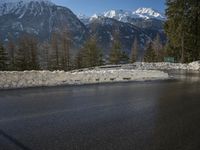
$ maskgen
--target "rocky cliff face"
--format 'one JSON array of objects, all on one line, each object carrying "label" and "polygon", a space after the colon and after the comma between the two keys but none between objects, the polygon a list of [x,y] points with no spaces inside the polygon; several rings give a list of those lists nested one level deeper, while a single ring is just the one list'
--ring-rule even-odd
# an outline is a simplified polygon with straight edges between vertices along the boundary
[{"label": "rocky cliff face", "polygon": [[86,38],[87,34],[87,30],[82,22],[74,15],[72,11],[65,7],[59,6],[54,4],[48,0],[5,0],[7,1],[2,0],[0,3],[0,37],[2,41],[6,41],[9,35],[15,38],[20,36],[25,33],[28,33],[37,36],[41,40],[48,40],[52,32],[63,32],[63,30],[67,30],[70,34],[71,38],[75,45],[80,45]]}]

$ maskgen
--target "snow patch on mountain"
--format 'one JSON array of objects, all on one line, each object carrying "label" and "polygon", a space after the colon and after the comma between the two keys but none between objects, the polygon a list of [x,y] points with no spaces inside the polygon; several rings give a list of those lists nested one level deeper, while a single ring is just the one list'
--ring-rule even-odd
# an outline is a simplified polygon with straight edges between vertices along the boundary
[{"label": "snow patch on mountain", "polygon": [[97,14],[92,15],[89,19],[91,21],[95,19],[97,19],[101,17],[103,17],[115,19],[122,22],[128,22],[129,19],[140,18],[144,19],[146,20],[151,19],[166,20],[166,17],[161,13],[151,8],[139,8],[134,11],[123,10],[119,9],[121,10],[110,10],[103,13]]},{"label": "snow patch on mountain", "polygon": [[99,18],[101,16],[97,14],[95,14],[93,15],[88,19],[91,21],[92,21]]},{"label": "snow patch on mountain", "polygon": [[81,14],[79,14],[76,16],[80,19],[88,19],[89,17],[85,15],[80,13]]},{"label": "snow patch on mountain", "polygon": [[161,13],[151,8],[138,8],[137,10],[132,12],[133,15],[136,15],[140,17],[140,18],[149,19],[153,18],[161,20],[165,20],[166,19],[164,15]]},{"label": "snow patch on mountain", "polygon": [[0,0],[0,16],[7,15],[7,14],[11,14],[20,15],[19,18],[22,18],[24,13],[26,12],[28,5],[32,2],[41,4],[44,3],[48,5],[55,5],[50,1],[52,0]]},{"label": "snow patch on mountain", "polygon": [[104,12],[103,15],[104,17],[111,18],[118,20],[118,21],[127,22],[128,17],[134,17],[136,16],[132,16],[132,12],[131,11],[117,10],[109,10],[111,11]]}]

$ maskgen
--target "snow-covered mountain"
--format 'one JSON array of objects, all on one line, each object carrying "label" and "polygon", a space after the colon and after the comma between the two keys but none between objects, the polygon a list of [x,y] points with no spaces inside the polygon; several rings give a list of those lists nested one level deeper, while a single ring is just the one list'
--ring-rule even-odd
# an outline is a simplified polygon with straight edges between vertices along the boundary
[{"label": "snow-covered mountain", "polygon": [[[89,19],[87,17],[87,19],[91,21],[91,20],[96,19],[99,17],[105,17],[115,19],[122,22],[128,22],[128,20],[133,19],[142,19],[146,20],[151,19],[155,19],[164,21],[166,18],[163,14],[151,8],[139,8],[133,11],[123,10],[110,10],[103,13],[97,14],[92,15]],[[85,17],[84,20],[86,19]]]},{"label": "snow-covered mountain", "polygon": [[49,39],[51,33],[56,32],[63,32],[63,28],[69,31],[73,42],[77,44],[77,45],[83,41],[86,35],[87,31],[84,25],[76,16],[71,10],[65,7],[59,6],[53,3],[49,0],[0,0],[0,40],[5,41],[10,34],[15,38],[19,37],[25,33],[31,34],[37,36],[39,39],[44,40]]},{"label": "snow-covered mountain", "polygon": [[78,14],[77,16],[79,20],[85,24],[86,26],[90,21],[90,17],[87,16],[83,14]]},{"label": "snow-covered mountain", "polygon": [[[122,44],[123,49],[127,52],[131,52],[130,51],[134,38],[137,37],[141,47],[144,47],[145,43],[152,38],[152,40],[162,27],[158,28],[157,24],[159,25],[162,18],[162,15],[156,12],[149,9],[138,9],[135,11],[113,10],[97,15],[96,14],[91,17],[88,17],[84,15],[76,15],[69,9],[65,7],[56,5],[49,0],[0,0],[0,41],[6,42],[11,35],[15,40],[21,36],[25,34],[30,34],[38,37],[40,41],[48,40],[53,32],[62,33],[65,29],[68,31],[73,44],[75,45],[74,49],[78,50],[89,36],[90,35],[95,35],[103,51],[108,54],[112,44],[114,35],[116,31],[119,31],[119,38]],[[157,18],[155,22],[152,23],[151,18]],[[152,24],[156,24],[156,26],[152,26]]]},{"label": "snow-covered mountain", "polygon": [[18,15],[20,15],[20,17],[24,17],[22,15],[27,11],[28,7],[28,5],[32,2],[36,3],[41,7],[37,9],[43,8],[42,7],[42,4],[49,5],[55,5],[49,0],[0,0],[0,16],[13,13],[13,14]]},{"label": "snow-covered mountain", "polygon": [[138,16],[140,18],[148,19],[152,19],[165,20],[166,18],[163,14],[151,8],[138,8],[138,9],[132,12],[132,15]]},{"label": "snow-covered mountain", "polygon": [[119,21],[121,21],[126,22],[128,18],[135,18],[150,19],[154,19],[165,20],[165,16],[161,13],[151,8],[139,8],[134,11],[120,10],[111,10],[103,13],[102,15],[105,17],[117,19]]},{"label": "snow-covered mountain", "polygon": [[109,18],[112,18],[118,20],[118,21],[127,22],[127,19],[130,17],[135,17],[137,16],[133,16],[131,11],[117,10],[109,10],[111,11],[104,12],[102,16]]},{"label": "snow-covered mountain", "polygon": [[[101,20],[102,21],[106,21],[103,18],[109,18],[106,20],[107,21],[107,23],[113,22],[112,21],[108,19],[113,19],[119,22],[117,23],[120,24],[120,22],[131,24],[143,30],[146,34],[147,35],[153,39],[155,38],[157,34],[159,34],[164,43],[166,39],[166,35],[165,37],[163,26],[164,28],[164,22],[166,19],[166,17],[161,13],[151,8],[139,8],[133,11],[121,10],[110,10],[103,13],[97,14],[95,14],[90,17],[83,16],[85,17],[80,16],[79,19],[87,26],[91,24],[96,20],[98,20],[99,24]],[[100,23],[105,26],[105,22]]]}]

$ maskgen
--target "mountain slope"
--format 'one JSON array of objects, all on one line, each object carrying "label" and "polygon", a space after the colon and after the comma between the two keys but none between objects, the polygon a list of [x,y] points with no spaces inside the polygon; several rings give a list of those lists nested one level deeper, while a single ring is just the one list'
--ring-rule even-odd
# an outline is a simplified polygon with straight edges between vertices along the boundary
[{"label": "mountain slope", "polygon": [[[102,49],[104,50],[105,54],[109,54],[110,50],[112,46],[113,41],[117,39],[114,38],[118,38],[122,46],[123,47],[121,48],[129,54],[135,37],[137,37],[141,46],[141,48],[144,47],[145,43],[151,39],[139,28],[133,25],[126,23],[121,22],[111,18],[99,17],[98,19],[92,20],[90,24],[88,25],[88,29],[89,29],[91,34],[96,36],[98,42]],[[143,51],[139,52],[142,53],[142,52]]]},{"label": "mountain slope", "polygon": [[87,33],[87,30],[82,22],[74,15],[72,11],[65,7],[55,5],[51,1],[47,0],[1,0],[0,5],[0,34],[1,40],[6,41],[9,35],[11,35],[16,38],[21,36],[22,34],[27,33],[37,36],[41,40],[48,40],[52,32],[63,32],[64,29],[69,32],[73,42],[78,45],[82,43],[86,37]]},{"label": "mountain slope", "polygon": [[112,10],[99,14],[100,15],[94,14],[94,15],[90,17],[86,17],[86,16],[80,18],[80,19],[83,23],[87,25],[93,23],[91,22],[100,18],[107,18],[114,19],[120,22],[131,24],[138,27],[139,28],[147,35],[153,39],[159,34],[163,43],[165,43],[166,39],[166,37],[164,33],[164,23],[166,19],[164,15],[155,10],[151,8],[138,8],[138,9],[134,11],[118,10]]}]

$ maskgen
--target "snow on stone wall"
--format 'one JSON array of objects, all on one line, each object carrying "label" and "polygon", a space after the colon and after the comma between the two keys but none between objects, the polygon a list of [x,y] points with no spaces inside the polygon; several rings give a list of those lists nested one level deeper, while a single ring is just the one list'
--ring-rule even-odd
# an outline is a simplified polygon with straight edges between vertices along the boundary
[{"label": "snow on stone wall", "polygon": [[100,69],[102,70],[97,70],[79,71],[81,72],[76,71],[72,72],[56,71],[52,72],[48,71],[35,71],[13,72],[0,72],[0,89],[20,88],[29,87],[46,86],[67,85],[83,84],[100,83],[105,82],[136,81],[152,80],[161,79],[166,79],[168,78],[168,74],[161,71],[150,71],[140,70],[118,69],[110,69],[108,70],[104,69]]},{"label": "snow on stone wall", "polygon": [[200,61],[195,61],[197,62],[188,63],[190,64],[174,63],[167,63],[163,62],[157,63],[151,63],[137,62],[133,64],[122,65],[121,68],[137,69],[142,70],[185,70],[200,71]]},{"label": "snow on stone wall", "polygon": [[133,81],[155,80],[158,79],[168,79],[168,74],[161,71],[156,70],[189,70],[200,71],[200,61],[196,61],[189,64],[173,63],[140,63],[138,62],[133,64],[109,66],[97,67],[92,70],[86,69],[81,70],[83,71],[75,71],[71,72],[57,71],[52,72],[48,71],[39,71],[9,72],[0,72],[0,89],[19,88],[29,87],[46,86],[67,85],[82,84],[86,84],[110,82]]}]

